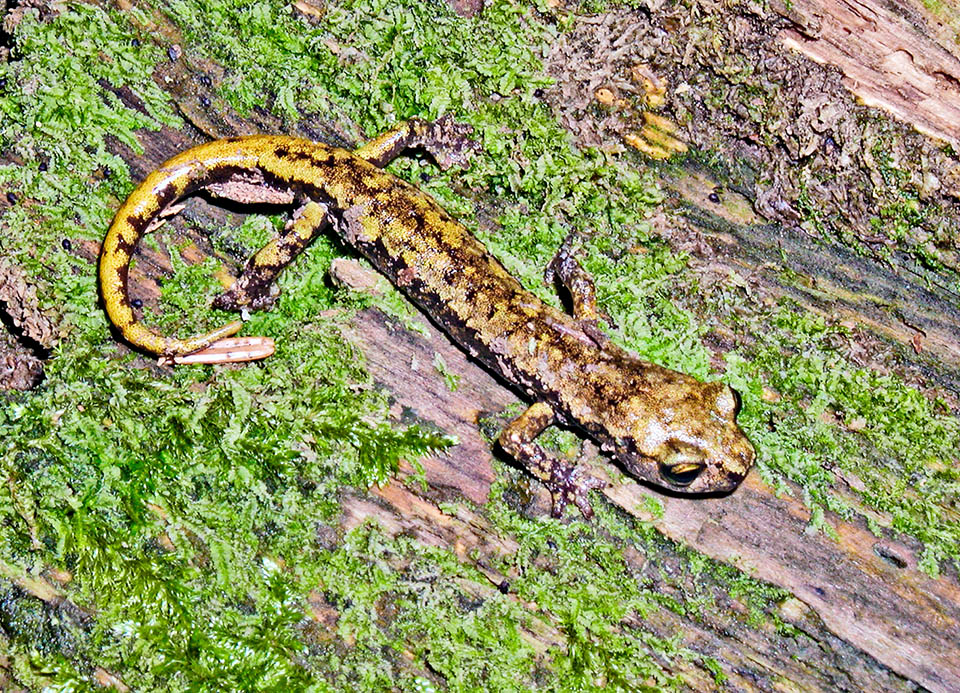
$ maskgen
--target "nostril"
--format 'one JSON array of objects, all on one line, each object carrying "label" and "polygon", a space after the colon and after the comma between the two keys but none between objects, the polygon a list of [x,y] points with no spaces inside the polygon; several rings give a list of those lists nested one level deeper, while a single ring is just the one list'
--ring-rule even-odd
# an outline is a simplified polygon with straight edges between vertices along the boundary
[{"label": "nostril", "polygon": [[700,463],[682,462],[673,465],[663,464],[660,465],[660,473],[663,479],[672,485],[685,487],[693,483],[706,466]]}]

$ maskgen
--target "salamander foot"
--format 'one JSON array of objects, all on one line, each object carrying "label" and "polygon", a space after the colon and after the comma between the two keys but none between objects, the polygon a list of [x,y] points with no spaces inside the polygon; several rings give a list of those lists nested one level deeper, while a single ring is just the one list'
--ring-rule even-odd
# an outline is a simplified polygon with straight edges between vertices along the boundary
[{"label": "salamander foot", "polygon": [[568,503],[573,502],[587,520],[595,514],[588,499],[588,492],[594,489],[598,490],[604,488],[607,484],[603,481],[584,472],[580,466],[568,463],[558,459],[552,459],[549,479],[543,482],[551,493],[552,501],[552,508],[551,515],[556,518],[561,517]]}]

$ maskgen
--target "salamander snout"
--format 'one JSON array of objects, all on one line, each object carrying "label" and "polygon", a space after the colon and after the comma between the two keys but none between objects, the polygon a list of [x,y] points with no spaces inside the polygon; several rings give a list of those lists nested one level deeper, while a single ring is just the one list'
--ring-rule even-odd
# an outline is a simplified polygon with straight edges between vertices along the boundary
[{"label": "salamander snout", "polygon": [[701,383],[686,376],[672,375],[671,387],[659,389],[657,406],[632,406],[635,417],[623,417],[631,424],[629,434],[618,441],[618,456],[626,468],[636,476],[680,494],[705,494],[728,493],[736,489],[753,464],[755,454],[753,446],[738,426],[736,418],[742,404],[737,392],[721,382]]},{"label": "salamander snout", "polygon": [[689,494],[730,492],[738,486],[753,463],[755,454],[754,448],[735,422],[741,407],[741,397],[732,387],[719,383],[705,384],[705,400],[709,401],[708,412],[695,417],[679,417],[679,430],[665,441],[659,456],[658,472],[663,485],[676,491]]}]

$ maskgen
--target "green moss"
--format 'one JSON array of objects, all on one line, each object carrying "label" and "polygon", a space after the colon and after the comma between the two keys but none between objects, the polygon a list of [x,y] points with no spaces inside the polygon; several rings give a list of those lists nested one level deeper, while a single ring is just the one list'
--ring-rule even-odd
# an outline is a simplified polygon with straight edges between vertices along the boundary
[{"label": "green moss", "polygon": [[[221,86],[222,93],[239,108],[248,110],[271,98],[274,109],[295,121],[303,114],[320,113],[358,124],[370,135],[383,131],[395,120],[417,115],[434,117],[446,111],[463,111],[468,104],[495,91],[508,95],[515,89],[528,90],[531,77],[543,84],[545,78],[530,73],[535,60],[530,46],[537,44],[542,27],[520,21],[529,11],[520,4],[500,3],[487,9],[482,20],[465,21],[440,4],[393,3],[373,0],[325,6],[324,17],[313,27],[296,17],[291,6],[280,3],[174,2],[163,7],[181,27],[190,47],[232,68]],[[501,32],[507,28],[514,34],[507,38]]]},{"label": "green moss", "polygon": [[[683,688],[683,678],[669,672],[663,661],[699,661],[719,681],[723,676],[715,662],[681,646],[679,636],[667,640],[638,624],[662,607],[663,597],[644,587],[645,580],[623,562],[623,546],[664,548],[651,530],[603,512],[599,527],[581,523],[565,525],[552,520],[521,518],[495,499],[490,509],[499,526],[521,540],[518,554],[503,558],[497,569],[509,576],[509,596],[494,589],[477,570],[464,564],[448,551],[428,548],[405,538],[387,539],[369,527],[353,531],[341,546],[322,557],[316,566],[325,601],[338,611],[337,634],[352,644],[337,653],[337,666],[322,668],[324,678],[338,689],[377,690],[389,685],[418,686],[438,678],[448,690],[677,690]],[[704,577],[697,582],[687,580],[695,573],[664,566],[674,590],[676,610],[689,609],[688,599],[695,598],[699,608],[711,608],[712,570],[735,572],[703,560],[696,569]],[[754,608],[768,611],[782,595],[740,575],[744,588],[736,595]],[[557,628],[563,643],[540,654],[523,638],[523,632]],[[372,649],[382,653],[371,663],[364,655]],[[533,614],[519,606],[532,601],[538,607]]]},{"label": "green moss", "polygon": [[816,200],[811,197],[808,186],[805,182],[801,181],[799,191],[797,195],[796,202],[798,209],[802,213],[804,220],[819,237],[826,237],[828,234],[828,227],[837,221],[829,218],[826,213]]},{"label": "green moss", "polygon": [[[167,59],[165,50],[127,22],[145,26],[146,17],[74,5],[44,24],[30,13],[15,32],[17,61],[0,66],[13,90],[0,97],[2,147],[27,163],[0,169],[0,183],[33,204],[8,208],[0,219],[0,245],[48,289],[66,334],[49,361],[41,389],[0,402],[0,465],[9,483],[0,485],[0,558],[34,573],[52,565],[72,572],[67,596],[95,615],[87,624],[58,630],[32,597],[16,594],[2,615],[13,671],[21,684],[90,690],[90,667],[103,666],[136,690],[496,690],[682,687],[673,666],[693,662],[723,680],[716,663],[641,625],[643,617],[661,609],[699,620],[717,606],[706,587],[730,593],[748,605],[748,625],[774,624],[784,637],[795,637],[772,613],[783,593],[657,538],[655,531],[601,507],[597,525],[522,518],[497,499],[486,509],[497,531],[520,542],[518,552],[500,565],[519,601],[492,588],[475,568],[453,554],[363,528],[328,546],[340,488],[384,482],[401,457],[414,458],[449,442],[433,431],[389,425],[387,401],[370,386],[361,358],[318,313],[358,305],[323,279],[339,249],[324,235],[280,278],[284,295],[273,312],[253,315],[245,330],[277,339],[278,354],[261,364],[157,370],[118,349],[98,309],[92,266],[61,249],[62,238],[100,239],[118,202],[132,187],[125,164],[105,150],[107,133],[135,148],[137,128],[179,124],[151,77],[153,62]],[[229,67],[222,94],[241,110],[267,105],[291,120],[318,112],[368,136],[409,115],[432,117],[449,110],[473,124],[484,151],[468,172],[439,173],[430,163],[405,159],[392,166],[477,230],[518,277],[547,300],[558,301],[541,270],[570,231],[581,235],[584,262],[597,279],[599,301],[619,327],[614,337],[645,356],[704,378],[710,374],[704,324],[676,302],[677,289],[696,290],[683,260],[648,236],[644,214],[661,196],[650,176],[597,152],[576,152],[535,91],[548,83],[538,61],[558,27],[523,3],[493,3],[479,20],[458,19],[441,3],[357,1],[330,7],[315,27],[293,16],[289,3],[179,2],[164,8],[183,30],[187,59],[214,59]],[[729,379],[746,391],[744,421],[761,450],[766,477],[799,479],[813,508],[851,507],[832,495],[831,455],[852,450],[865,462],[871,446],[894,461],[868,480],[861,502],[888,509],[896,527],[926,541],[925,566],[955,556],[955,527],[927,522],[957,481],[912,447],[926,426],[942,434],[944,450],[956,432],[932,404],[896,380],[853,370],[828,347],[835,331],[780,316],[768,341],[730,358]],[[188,267],[175,249],[155,324],[190,329],[223,318],[205,310],[205,299],[216,290],[211,263]],[[214,242],[229,253],[258,246],[283,220],[252,217]],[[869,430],[854,434],[832,430],[815,417],[833,405],[868,419]],[[622,558],[627,546],[647,554],[658,579],[676,588],[666,597]],[[495,228],[476,229],[469,190],[501,204]],[[337,613],[332,635],[309,619],[309,604],[319,595]],[[536,653],[525,632],[544,626],[560,633],[556,646]],[[124,106],[101,81],[137,94],[148,114]],[[578,438],[556,430],[546,436],[552,447],[573,456]],[[784,392],[783,404],[767,407],[758,396],[765,381]],[[902,485],[888,492],[882,485],[901,465]],[[38,654],[32,627],[54,645]],[[772,433],[763,428],[771,413],[784,423]],[[882,413],[896,406],[905,420],[889,421]],[[410,312],[394,292],[382,301]]]},{"label": "green moss", "polygon": [[[152,46],[133,47],[134,33],[99,9],[81,5],[42,28],[35,12],[27,12],[14,34],[17,41],[13,62],[0,64],[0,78],[6,81],[11,95],[1,101],[5,119],[0,129],[0,146],[9,155],[16,152],[28,162],[24,167],[4,166],[4,183],[16,181],[23,196],[71,205],[81,225],[103,223],[102,198],[88,194],[104,187],[103,178],[117,176],[122,180],[106,187],[121,191],[128,183],[126,166],[120,159],[105,152],[104,135],[111,134],[136,151],[140,148],[131,131],[139,127],[153,127],[174,122],[165,97],[150,79],[151,66],[160,51]],[[147,114],[121,107],[118,97],[98,84],[102,80],[114,88],[128,88],[143,104]],[[89,30],[93,25],[102,33],[95,37]],[[55,222],[62,214],[51,214],[48,221]],[[39,170],[42,160],[47,171]]]},{"label": "green moss", "polygon": [[[360,411],[382,421],[386,405],[373,391],[349,388],[364,375],[345,361],[339,368],[319,354],[343,352],[332,332],[311,330],[298,335],[298,342],[319,356],[304,359],[302,354],[281,354],[264,367],[214,372],[205,367],[179,370],[172,381],[86,353],[62,355],[49,365],[50,390],[36,397],[2,428],[20,443],[2,458],[6,474],[18,480],[17,499],[21,507],[27,502],[48,562],[73,571],[72,598],[95,608],[98,622],[91,637],[102,648],[98,663],[123,672],[128,685],[154,686],[171,676],[168,690],[224,686],[259,690],[305,682],[309,675],[291,658],[303,648],[296,628],[303,616],[304,575],[316,559],[315,531],[336,512],[335,491],[339,485],[381,483],[400,457],[414,457],[445,443],[442,437],[411,427],[403,431],[361,418]],[[0,507],[16,529],[3,542],[4,554],[24,558],[30,550],[22,512],[16,513],[9,489],[0,494]],[[283,557],[291,573],[270,568],[271,557]],[[311,383],[309,390],[297,389],[296,381]],[[164,547],[163,536],[176,548]]]},{"label": "green moss", "polygon": [[[339,634],[356,642],[332,675],[340,690],[379,690],[400,683],[404,688],[429,669],[446,689],[459,691],[482,690],[523,690],[524,673],[530,669],[534,654],[532,647],[520,637],[526,614],[509,599],[492,589],[481,574],[459,562],[451,552],[426,548],[407,539],[388,540],[368,527],[353,532],[342,546],[330,554],[322,564],[320,578],[326,597],[341,612],[337,627]],[[371,669],[367,652],[384,649],[385,657],[379,657]],[[398,656],[405,651],[410,659]]]},{"label": "green moss", "polygon": [[[850,519],[864,507],[879,511],[888,527],[920,540],[925,545],[920,565],[934,575],[944,559],[960,566],[960,525],[947,509],[960,488],[960,476],[954,463],[960,444],[960,424],[945,402],[931,399],[893,375],[883,375],[853,364],[842,353],[842,344],[851,337],[846,329],[787,306],[755,318],[764,322],[768,329],[747,328],[760,339],[746,354],[727,354],[729,381],[744,392],[746,405],[740,420],[758,449],[760,467],[768,481],[777,485],[780,478],[788,478],[801,486],[805,502],[814,510],[813,524],[827,530],[822,511],[828,510]],[[776,402],[764,401],[761,390],[766,384],[782,397]]]},{"label": "green moss", "polygon": [[[4,213],[0,227],[0,242],[4,255],[34,275],[46,308],[59,315],[62,330],[80,329],[87,339],[104,332],[105,322],[99,311],[90,311],[97,298],[89,266],[61,249],[61,240],[82,238],[99,240],[112,215],[111,201],[130,192],[130,179],[125,162],[108,151],[104,140],[108,135],[139,152],[134,130],[175,123],[165,96],[151,79],[152,67],[161,50],[147,42],[136,44],[137,32],[113,15],[87,5],[78,5],[42,25],[35,10],[28,10],[14,31],[13,61],[0,63],[0,80],[7,84],[0,102],[0,152],[19,163],[0,166],[0,187],[17,195],[18,202]],[[141,104],[143,110],[124,107],[117,95],[122,88]]]},{"label": "green moss", "polygon": [[[150,315],[151,311],[145,311],[145,322],[167,334],[174,336],[187,337],[210,329],[215,316],[199,310],[204,305],[222,288],[216,280],[213,273],[219,266],[218,262],[210,258],[199,264],[188,265],[182,258],[181,253],[182,248],[168,246],[172,272],[162,283],[159,307],[160,316]],[[220,323],[225,322],[221,314]]]},{"label": "green moss", "polygon": [[213,235],[212,239],[215,249],[245,259],[261,248],[275,235],[281,232],[286,221],[285,217],[279,216],[266,216],[258,214],[250,214],[237,226],[230,227],[223,232]]}]

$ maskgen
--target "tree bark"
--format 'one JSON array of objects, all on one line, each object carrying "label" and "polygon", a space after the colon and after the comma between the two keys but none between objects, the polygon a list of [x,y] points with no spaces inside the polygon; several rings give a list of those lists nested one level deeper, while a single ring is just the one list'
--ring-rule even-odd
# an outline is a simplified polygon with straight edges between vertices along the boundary
[{"label": "tree bark", "polygon": [[[666,537],[786,590],[794,596],[781,604],[780,618],[803,633],[809,648],[793,652],[777,634],[725,623],[720,613],[698,620],[662,610],[646,626],[667,635],[682,632],[684,646],[715,654],[736,690],[770,690],[784,684],[799,690],[960,690],[960,587],[953,573],[934,580],[917,569],[918,544],[887,534],[877,538],[863,522],[827,517],[837,536],[809,533],[809,511],[795,498],[778,496],[754,473],[728,498],[699,500],[662,497],[663,516],[652,516],[643,502],[649,490],[634,482],[613,482],[606,466],[593,464],[590,472],[612,482],[603,493],[611,504],[654,525]],[[347,336],[358,345],[377,384],[388,390],[405,419],[422,420],[458,437],[460,444],[423,462],[428,488],[405,483],[411,470],[369,496],[351,495],[344,499],[343,527],[349,529],[372,515],[390,533],[411,535],[428,544],[448,548],[486,574],[491,584],[475,587],[480,592],[494,590],[512,578],[491,568],[496,558],[516,551],[511,539],[495,535],[483,514],[460,505],[454,516],[440,510],[438,503],[462,498],[482,506],[494,479],[492,444],[481,435],[479,420],[518,401],[510,390],[467,358],[431,325],[428,339],[407,332],[377,310],[362,311],[352,320]],[[768,295],[793,297],[808,309],[827,315],[854,318],[874,334],[902,345],[904,355],[919,372],[932,373],[953,392],[960,392],[960,306],[953,288],[935,276],[909,273],[834,245],[811,247],[800,228],[769,223],[755,211],[756,201],[747,191],[726,191],[722,205],[709,199],[718,181],[693,163],[664,177],[692,225],[720,251],[693,260],[752,277]],[[931,36],[919,25],[926,11],[919,3],[896,14],[882,3],[869,0],[796,0],[772,8],[794,24],[778,33],[782,44],[817,61],[838,65],[851,92],[931,136],[957,145],[960,140],[960,73],[954,24]],[[202,137],[281,129],[276,121],[260,112],[248,121],[238,119],[187,73],[172,73],[166,82],[186,117],[198,127],[192,135],[170,130],[143,134],[144,155],[136,156],[117,145],[137,179]],[[135,297],[148,302],[156,298],[155,279],[169,270],[164,254],[145,251],[130,275]],[[548,514],[550,498],[538,484],[532,484],[527,513]],[[690,664],[681,672],[692,688],[711,688],[709,673]],[[438,352],[460,384],[454,392],[430,365]],[[763,269],[770,263],[784,264],[807,281],[786,282]],[[525,636],[546,649],[561,638],[546,626]],[[355,139],[353,131],[328,123],[325,139],[341,143]],[[183,256],[199,260],[205,255],[203,238],[183,232],[197,244]],[[99,250],[95,244],[77,244],[76,251],[94,263]],[[626,559],[639,574],[644,572],[644,558],[627,554]],[[226,215],[201,203],[192,203],[196,214]]]}]

